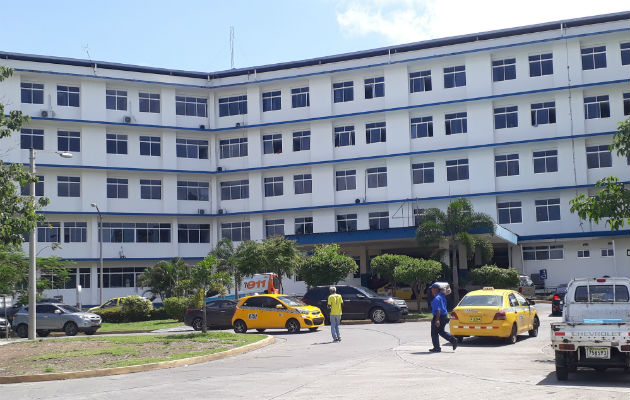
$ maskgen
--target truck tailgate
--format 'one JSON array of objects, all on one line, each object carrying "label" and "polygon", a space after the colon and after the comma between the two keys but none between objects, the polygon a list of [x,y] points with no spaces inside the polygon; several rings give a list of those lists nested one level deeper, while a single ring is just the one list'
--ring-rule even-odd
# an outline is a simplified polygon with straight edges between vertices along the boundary
[{"label": "truck tailgate", "polygon": [[594,343],[613,342],[619,342],[626,343],[630,342],[630,324],[626,323],[599,323],[595,324],[583,323],[554,323],[550,325],[552,329],[551,336],[552,342],[557,342],[567,340],[573,343],[580,342]]}]

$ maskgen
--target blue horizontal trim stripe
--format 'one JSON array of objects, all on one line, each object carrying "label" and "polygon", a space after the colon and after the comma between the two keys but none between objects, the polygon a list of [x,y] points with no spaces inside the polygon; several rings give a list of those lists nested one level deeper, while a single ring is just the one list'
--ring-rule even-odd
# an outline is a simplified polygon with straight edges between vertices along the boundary
[{"label": "blue horizontal trim stripe", "polygon": [[549,239],[562,239],[592,237],[624,236],[630,235],[630,230],[620,230],[616,231],[605,231],[583,232],[549,234],[531,235],[527,235],[519,236],[519,243],[526,241],[531,241]]},{"label": "blue horizontal trim stripe", "polygon": [[[234,87],[279,81],[304,78],[312,76],[381,67],[389,65],[410,62],[414,62],[438,58],[456,56],[486,51],[544,43],[561,40],[622,32],[630,30],[627,28],[621,28],[588,33],[576,34],[514,43],[445,53],[419,57],[408,58],[400,60],[383,62],[353,67],[332,69],[309,73],[297,74],[281,77],[256,80],[249,82],[241,82],[229,84],[215,85],[200,85],[173,83],[138,79],[122,78],[107,76],[98,76],[86,74],[69,73],[15,68],[16,71],[78,77],[81,78],[98,79],[127,82],[153,84],[158,85],[205,89],[217,89]],[[377,57],[384,57],[384,55],[376,56],[361,57],[361,59]],[[247,74],[245,74],[248,80],[251,75],[248,68]],[[208,78],[212,77],[212,73],[208,73]],[[416,51],[422,51],[428,49],[421,49]],[[307,65],[306,68],[314,66]],[[255,71],[255,67],[251,68]]]}]

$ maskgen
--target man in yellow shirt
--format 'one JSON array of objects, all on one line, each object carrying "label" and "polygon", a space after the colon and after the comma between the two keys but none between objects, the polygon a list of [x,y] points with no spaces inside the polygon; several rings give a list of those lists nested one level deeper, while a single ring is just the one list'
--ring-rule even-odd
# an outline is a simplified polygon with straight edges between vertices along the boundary
[{"label": "man in yellow shirt", "polygon": [[336,287],[332,286],[329,289],[330,293],[327,304],[329,311],[332,337],[334,342],[340,342],[341,340],[339,329],[339,327],[341,320],[343,299],[340,295],[336,293]]}]

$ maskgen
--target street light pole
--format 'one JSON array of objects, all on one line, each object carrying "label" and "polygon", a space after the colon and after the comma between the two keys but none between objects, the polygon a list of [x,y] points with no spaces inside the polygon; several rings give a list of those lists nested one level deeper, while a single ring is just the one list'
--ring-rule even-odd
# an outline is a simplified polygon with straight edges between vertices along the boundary
[{"label": "street light pole", "polygon": [[103,265],[103,238],[102,219],[102,215],[98,206],[96,203],[91,203],[92,207],[96,208],[98,214],[99,222],[99,253],[100,265],[99,284],[100,288],[99,289],[99,304],[103,304],[103,274],[104,270]]},{"label": "street light pole", "polygon": [[[31,231],[29,237],[29,258],[30,262],[29,266],[28,293],[29,314],[28,321],[28,340],[35,340],[36,330],[36,260],[36,237],[37,225]],[[30,172],[33,176],[36,172],[35,159],[35,150],[31,146],[29,154]],[[30,183],[30,193],[32,197],[33,205],[35,205],[36,184],[34,181]]]}]

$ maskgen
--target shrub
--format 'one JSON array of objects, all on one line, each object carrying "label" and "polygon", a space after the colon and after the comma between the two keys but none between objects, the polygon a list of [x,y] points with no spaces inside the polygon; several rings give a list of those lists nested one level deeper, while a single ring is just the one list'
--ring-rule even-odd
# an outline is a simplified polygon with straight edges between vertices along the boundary
[{"label": "shrub", "polygon": [[477,269],[471,270],[470,274],[474,283],[483,286],[491,286],[498,289],[511,289],[516,287],[519,282],[519,275],[517,270],[510,268],[501,268],[494,265],[485,265],[482,267]]},{"label": "shrub", "polygon": [[155,308],[151,310],[150,317],[151,320],[163,320],[168,319],[170,318],[164,307],[160,307],[162,308]]},{"label": "shrub", "polygon": [[92,313],[94,313],[102,317],[102,322],[109,323],[119,323],[123,322],[123,319],[121,310],[111,309],[107,309],[103,310],[97,310]]},{"label": "shrub", "polygon": [[122,307],[121,311],[123,320],[127,322],[146,321],[150,319],[152,307],[152,303],[148,299],[137,296],[129,296],[121,299]]},{"label": "shrub", "polygon": [[190,299],[186,297],[170,297],[163,300],[163,307],[170,318],[176,319],[180,322],[184,320],[185,314],[187,309],[190,305]]}]

